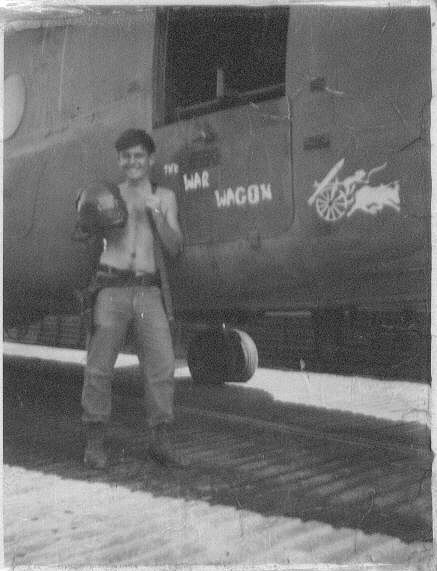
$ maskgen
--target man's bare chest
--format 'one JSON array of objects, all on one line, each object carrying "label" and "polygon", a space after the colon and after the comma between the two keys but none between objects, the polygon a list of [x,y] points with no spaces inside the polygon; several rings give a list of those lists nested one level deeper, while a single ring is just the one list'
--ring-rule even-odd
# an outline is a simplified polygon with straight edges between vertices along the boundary
[{"label": "man's bare chest", "polygon": [[150,224],[149,218],[147,213],[147,209],[146,196],[139,194],[134,194],[130,193],[123,196],[126,206],[128,214],[128,225],[140,225],[149,228]]}]

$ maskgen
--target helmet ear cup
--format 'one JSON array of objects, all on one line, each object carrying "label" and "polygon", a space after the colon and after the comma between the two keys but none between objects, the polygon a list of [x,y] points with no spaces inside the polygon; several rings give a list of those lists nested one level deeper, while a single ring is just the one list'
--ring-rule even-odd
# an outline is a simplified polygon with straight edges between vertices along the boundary
[{"label": "helmet ear cup", "polygon": [[86,186],[80,193],[76,202],[76,206],[78,214],[78,225],[83,232],[92,233],[102,232],[112,228],[123,227],[126,223],[128,215],[126,205],[120,194],[118,187],[110,182],[95,181]]}]

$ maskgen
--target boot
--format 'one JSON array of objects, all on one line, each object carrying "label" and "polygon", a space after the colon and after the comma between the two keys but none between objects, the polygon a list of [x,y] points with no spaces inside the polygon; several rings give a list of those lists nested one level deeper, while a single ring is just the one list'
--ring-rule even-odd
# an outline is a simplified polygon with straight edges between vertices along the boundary
[{"label": "boot", "polygon": [[84,457],[84,464],[89,467],[97,469],[104,469],[107,465],[107,455],[104,449],[104,437],[105,435],[104,424],[100,422],[92,422],[90,423],[86,423],[87,440]]},{"label": "boot", "polygon": [[187,467],[189,464],[188,460],[175,450],[170,438],[171,428],[166,422],[150,428],[149,454],[155,461],[165,466],[183,467]]}]

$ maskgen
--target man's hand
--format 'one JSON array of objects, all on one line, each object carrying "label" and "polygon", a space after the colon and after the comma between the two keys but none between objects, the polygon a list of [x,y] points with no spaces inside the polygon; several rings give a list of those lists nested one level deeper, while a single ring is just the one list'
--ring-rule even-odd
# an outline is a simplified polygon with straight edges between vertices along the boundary
[{"label": "man's hand", "polygon": [[154,195],[146,196],[146,209],[150,211],[151,213],[155,215],[161,213],[162,215],[161,203],[161,201],[160,197],[155,194]]},{"label": "man's hand", "polygon": [[169,254],[175,256],[181,251],[183,242],[182,234],[178,220],[178,213],[176,200],[174,192],[167,189],[160,189],[157,193],[146,197],[146,210],[151,213],[160,237],[166,249]]}]

